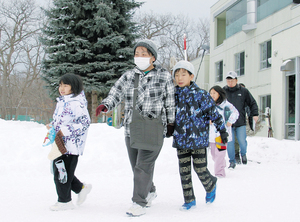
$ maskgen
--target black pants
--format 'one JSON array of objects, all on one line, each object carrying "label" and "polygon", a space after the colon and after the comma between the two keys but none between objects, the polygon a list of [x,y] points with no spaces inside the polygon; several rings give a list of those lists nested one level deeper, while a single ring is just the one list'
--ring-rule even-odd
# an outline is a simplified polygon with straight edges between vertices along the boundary
[{"label": "black pants", "polygon": [[155,162],[160,152],[161,148],[159,150],[155,151],[144,150],[132,148],[130,145],[130,137],[125,137],[125,140],[132,169],[134,176],[134,184],[132,201],[144,207],[147,203],[146,198],[149,192],[154,192],[156,189],[153,182],[153,177]]},{"label": "black pants", "polygon": [[[62,202],[65,203],[71,201],[71,191],[72,191],[78,194],[81,190],[83,185],[76,177],[75,175],[74,175],[78,160],[78,156],[76,155],[62,155],[62,156],[58,158],[53,161],[53,166],[54,182],[56,186],[56,189],[58,197],[58,202]],[[55,163],[55,162],[59,160],[63,160],[65,165],[66,173],[67,171],[67,182],[63,184],[59,182],[59,173]]]},{"label": "black pants", "polygon": [[195,200],[195,198],[192,181],[191,166],[191,158],[193,158],[193,167],[206,191],[207,192],[211,192],[214,188],[217,182],[217,178],[211,175],[207,167],[207,153],[206,149],[188,150],[190,149],[177,149],[177,153],[179,162],[179,169],[180,173],[181,181],[185,203],[189,203]]}]

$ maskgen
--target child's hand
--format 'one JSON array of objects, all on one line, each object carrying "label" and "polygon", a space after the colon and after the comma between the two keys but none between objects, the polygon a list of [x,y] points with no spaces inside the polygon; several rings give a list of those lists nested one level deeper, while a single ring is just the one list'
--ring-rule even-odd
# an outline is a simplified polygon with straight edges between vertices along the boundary
[{"label": "child's hand", "polygon": [[232,124],[228,122],[225,124],[229,127],[233,125]]},{"label": "child's hand", "polygon": [[212,124],[212,121],[210,119],[209,123]]},{"label": "child's hand", "polygon": [[55,139],[56,134],[55,130],[52,126],[51,124],[47,124],[46,127],[48,130],[48,131],[43,143],[43,147],[47,146],[53,143]]}]

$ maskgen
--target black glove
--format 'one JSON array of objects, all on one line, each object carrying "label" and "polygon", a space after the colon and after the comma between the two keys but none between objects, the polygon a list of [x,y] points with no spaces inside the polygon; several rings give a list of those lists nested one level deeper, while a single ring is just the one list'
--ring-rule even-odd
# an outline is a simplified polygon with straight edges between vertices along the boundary
[{"label": "black glove", "polygon": [[228,133],[226,131],[222,131],[221,133],[220,131],[220,135],[223,143],[226,144],[228,141]]},{"label": "black glove", "polygon": [[174,131],[174,127],[175,129],[174,125],[167,125],[167,130],[166,137],[168,138],[172,136]]}]

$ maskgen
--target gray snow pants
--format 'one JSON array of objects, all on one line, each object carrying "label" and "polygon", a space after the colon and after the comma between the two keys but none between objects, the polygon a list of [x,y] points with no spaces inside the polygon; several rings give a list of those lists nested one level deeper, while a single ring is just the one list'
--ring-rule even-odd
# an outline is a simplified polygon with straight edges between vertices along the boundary
[{"label": "gray snow pants", "polygon": [[134,184],[132,201],[144,207],[145,207],[147,203],[146,198],[149,192],[154,192],[156,189],[153,183],[153,178],[154,168],[155,162],[160,152],[161,148],[157,151],[142,150],[130,147],[130,137],[125,137],[125,141],[127,148],[129,158],[134,176]]}]

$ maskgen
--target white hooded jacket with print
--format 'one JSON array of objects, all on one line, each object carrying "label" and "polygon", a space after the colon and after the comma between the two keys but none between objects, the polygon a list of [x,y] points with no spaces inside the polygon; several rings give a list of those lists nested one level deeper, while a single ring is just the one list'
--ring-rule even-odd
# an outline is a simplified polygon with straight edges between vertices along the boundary
[{"label": "white hooded jacket with print", "polygon": [[[222,115],[226,130],[228,134],[228,142],[232,141],[232,130],[231,126],[227,126],[227,122],[228,121],[229,123],[234,124],[237,120],[239,116],[239,112],[238,111],[231,103],[226,100],[219,105],[217,107],[218,112]],[[213,124],[210,124],[209,141],[211,143],[215,143],[215,141],[216,137],[220,136],[220,134],[217,130]],[[224,115],[224,111],[225,107],[228,107],[230,111],[230,115],[229,118],[226,122]]]},{"label": "white hooded jacket with print", "polygon": [[56,108],[53,115],[53,121],[50,123],[54,126],[56,133],[61,130],[63,134],[63,139],[67,150],[67,154],[76,155],[82,155],[84,150],[88,129],[90,125],[90,117],[87,108],[87,101],[85,97],[84,90],[79,94],[75,98],[73,94],[57,97],[57,103]]}]

